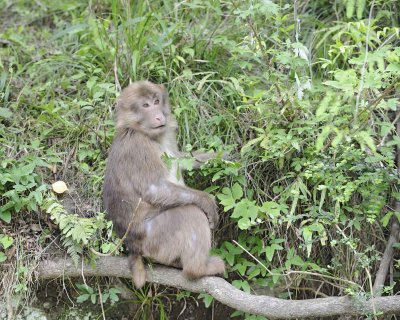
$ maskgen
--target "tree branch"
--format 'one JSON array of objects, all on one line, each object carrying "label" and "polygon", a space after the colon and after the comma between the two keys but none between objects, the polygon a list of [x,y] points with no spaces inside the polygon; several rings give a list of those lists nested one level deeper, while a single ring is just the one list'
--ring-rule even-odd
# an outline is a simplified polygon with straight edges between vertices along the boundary
[{"label": "tree branch", "polygon": [[392,260],[394,250],[393,245],[398,241],[399,237],[399,226],[397,222],[397,218],[395,217],[392,222],[390,236],[385,250],[383,255],[381,259],[380,265],[376,275],[374,284],[373,288],[374,296],[381,296],[384,285],[389,269],[390,264]]},{"label": "tree branch", "polygon": [[[163,266],[153,265],[147,272],[147,281],[168,286],[171,286],[199,293],[207,293],[211,295],[217,300],[224,304],[247,313],[266,316],[270,319],[288,319],[321,317],[347,315],[362,315],[373,312],[373,304],[377,311],[386,314],[400,314],[400,296],[381,297],[368,300],[345,297],[335,297],[301,300],[286,300],[273,297],[248,294],[235,288],[222,278],[212,277],[205,277],[196,281],[189,281],[182,274],[180,270]],[[89,265],[83,265],[83,270],[76,267],[71,259],[63,259],[41,262],[38,267],[38,278],[43,279],[52,279],[60,277],[79,277],[83,274],[87,276],[111,276],[125,278],[131,278],[127,257],[99,257],[95,269]]]}]

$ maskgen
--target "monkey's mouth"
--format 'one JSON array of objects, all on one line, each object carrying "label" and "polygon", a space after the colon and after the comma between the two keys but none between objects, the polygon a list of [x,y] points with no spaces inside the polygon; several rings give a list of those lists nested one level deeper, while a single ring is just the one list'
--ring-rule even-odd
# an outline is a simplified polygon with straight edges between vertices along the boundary
[{"label": "monkey's mouth", "polygon": [[160,129],[165,127],[167,125],[163,124],[165,125],[161,125],[153,128],[154,129]]}]

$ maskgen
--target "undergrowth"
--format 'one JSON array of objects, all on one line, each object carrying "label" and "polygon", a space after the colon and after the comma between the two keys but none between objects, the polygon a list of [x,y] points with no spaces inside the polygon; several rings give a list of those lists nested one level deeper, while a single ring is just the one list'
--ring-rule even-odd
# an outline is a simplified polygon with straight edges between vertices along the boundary
[{"label": "undergrowth", "polygon": [[[102,213],[101,194],[107,152],[114,133],[113,108],[120,89],[135,80],[146,79],[166,85],[179,127],[178,137],[181,148],[188,151],[202,148],[229,154],[229,161],[215,160],[197,172],[189,172],[186,180],[190,186],[210,191],[220,203],[221,219],[215,235],[217,250],[229,267],[226,278],[243,291],[291,299],[350,294],[359,297],[371,295],[372,277],[378,268],[391,224],[400,219],[395,203],[400,200],[396,153],[400,141],[395,126],[399,119],[398,85],[400,77],[398,2],[392,0],[370,1],[303,1],[287,2],[257,1],[134,1],[7,1],[0,3],[0,269],[3,276],[0,293],[29,298],[34,290],[31,268],[42,258],[59,254],[65,250],[77,261],[80,256],[93,257],[90,248],[106,253],[112,251],[115,241]],[[48,188],[56,180],[65,180],[70,190],[69,195],[57,200]],[[78,287],[76,298],[99,302],[100,296],[87,284]],[[396,254],[391,285],[384,292],[397,294],[400,262]],[[119,292],[107,287],[108,303],[115,303]],[[209,306],[212,299],[205,294],[199,297]],[[237,311],[234,315],[254,319]],[[164,318],[168,312],[161,306]]]}]

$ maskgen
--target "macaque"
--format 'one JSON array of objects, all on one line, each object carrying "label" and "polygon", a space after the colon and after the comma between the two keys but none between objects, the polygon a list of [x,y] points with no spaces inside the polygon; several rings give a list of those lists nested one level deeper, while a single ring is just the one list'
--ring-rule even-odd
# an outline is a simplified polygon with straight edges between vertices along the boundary
[{"label": "macaque", "polygon": [[122,237],[131,223],[125,242],[130,254],[130,264],[134,285],[138,288],[143,286],[146,279],[142,256],[162,264],[182,268],[185,276],[192,279],[208,275],[223,274],[225,267],[222,258],[209,256],[211,245],[211,230],[217,222],[218,216],[216,202],[207,193],[190,188],[185,185],[176,162],[169,167],[160,159],[163,154],[176,158],[180,156],[175,136],[176,122],[170,111],[167,93],[163,86],[146,81],[138,81],[130,85],[122,91],[116,106],[116,133],[109,154],[104,183],[103,198],[108,217],[112,220],[117,234]]}]

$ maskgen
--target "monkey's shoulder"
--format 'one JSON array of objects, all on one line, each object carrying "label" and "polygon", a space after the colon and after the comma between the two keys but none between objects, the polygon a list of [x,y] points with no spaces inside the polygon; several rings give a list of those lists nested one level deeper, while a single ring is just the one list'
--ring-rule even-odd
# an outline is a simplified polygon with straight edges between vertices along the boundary
[{"label": "monkey's shoulder", "polygon": [[139,150],[147,150],[152,153],[157,148],[158,150],[157,143],[145,135],[140,132],[131,130],[126,130],[121,132],[117,132],[112,143],[110,151],[111,153],[115,151],[120,154],[123,153],[129,153],[133,151],[136,152]]},{"label": "monkey's shoulder", "polygon": [[179,151],[174,134],[167,134],[169,135],[164,135],[162,139],[161,139],[158,147],[160,151],[161,154],[166,154],[169,156],[175,157],[179,157]]}]

